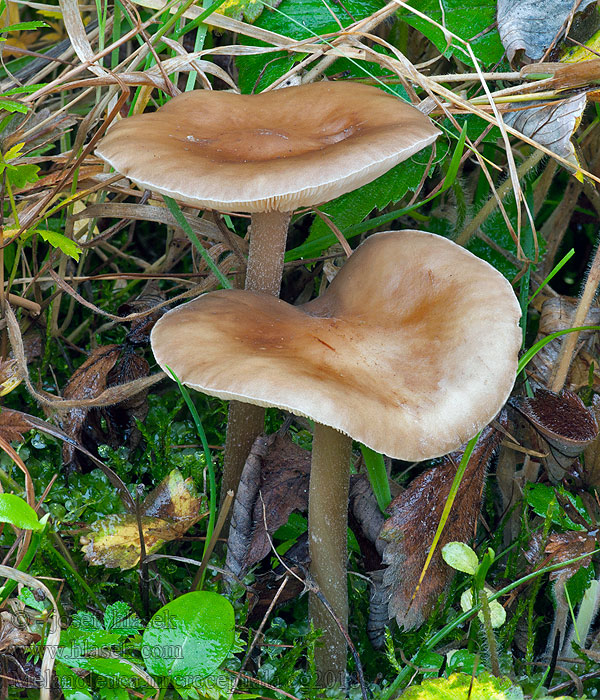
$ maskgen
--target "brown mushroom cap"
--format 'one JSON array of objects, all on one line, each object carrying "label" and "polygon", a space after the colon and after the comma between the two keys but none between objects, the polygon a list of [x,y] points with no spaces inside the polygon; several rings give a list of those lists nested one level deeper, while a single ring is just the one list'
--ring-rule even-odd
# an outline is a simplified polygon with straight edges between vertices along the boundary
[{"label": "brown mushroom cap", "polygon": [[218,91],[198,90],[179,95],[155,112],[131,117],[114,124],[99,144],[96,154],[138,185],[195,206],[247,212],[287,211],[328,201],[373,180],[434,141],[440,133],[425,115],[397,98],[374,87],[344,82],[323,82],[252,95],[240,95]]},{"label": "brown mushroom cap", "polygon": [[218,397],[286,409],[342,431],[377,451],[402,459],[419,460],[447,454],[472,437],[495,416],[508,397],[515,380],[521,333],[518,323],[521,311],[509,282],[493,267],[447,239],[428,233],[409,230],[376,234],[360,245],[322,296],[302,306],[293,306],[270,296],[239,290],[225,290],[207,294],[164,315],[152,330],[152,347],[159,365],[171,367],[184,384]]}]

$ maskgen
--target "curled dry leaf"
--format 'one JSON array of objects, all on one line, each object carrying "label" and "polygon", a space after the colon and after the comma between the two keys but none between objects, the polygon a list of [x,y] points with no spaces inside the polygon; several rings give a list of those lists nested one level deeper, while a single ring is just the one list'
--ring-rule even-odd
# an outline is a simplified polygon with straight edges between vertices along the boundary
[{"label": "curled dry leaf", "polygon": [[596,8],[596,0],[545,0],[541,2],[537,0],[498,0],[497,20],[500,37],[511,63],[522,60],[524,62],[540,61],[549,48],[555,45],[556,40],[561,40],[570,17],[576,8],[576,13],[591,12]]},{"label": "curled dry leaf", "polygon": [[20,412],[5,408],[2,408],[0,414],[0,436],[8,442],[17,442],[21,443],[25,440],[23,434],[33,427]]},{"label": "curled dry leaf", "polygon": [[[146,555],[153,553],[166,542],[180,538],[200,517],[201,498],[197,493],[191,478],[184,480],[179,470],[174,470],[147,496],[140,508],[140,519],[143,532]],[[118,514],[95,522],[87,535],[80,538],[85,559],[92,564],[115,568],[128,569],[136,566],[140,558],[140,542],[137,516],[133,514]]]},{"label": "curled dry leaf", "polygon": [[[61,428],[75,440],[94,452],[98,444],[103,443],[116,447],[123,444],[127,441],[134,446],[139,438],[135,420],[143,420],[147,413],[146,397],[147,390],[133,394],[125,393],[118,397],[113,405],[102,408],[74,408],[68,411],[61,421]],[[120,386],[149,375],[149,366],[145,359],[135,354],[131,346],[110,345],[101,347],[93,351],[88,359],[75,371],[64,390],[64,399],[87,399],[96,397],[108,388]],[[63,458],[66,464],[83,469],[88,469],[87,459],[78,455],[75,446],[67,443],[63,447]],[[106,429],[102,428],[105,420]]]},{"label": "curled dry leaf", "polygon": [[537,389],[533,398],[514,398],[510,400],[510,405],[515,408],[528,420],[538,433],[549,444],[550,452],[546,460],[546,466],[551,477],[557,481],[563,478],[575,460],[598,436],[599,428],[593,411],[585,406],[577,395],[567,390],[557,394],[545,389]]},{"label": "curled dry leaf", "polygon": [[539,101],[522,103],[514,103],[508,106],[509,111],[502,114],[504,123],[514,128],[546,147],[553,152],[569,161],[577,170],[580,166],[571,138],[578,126],[587,102],[586,93],[581,93],[568,98],[540,105]]},{"label": "curled dry leaf", "polygon": [[291,441],[289,437],[278,433],[270,436],[261,436],[256,440],[245,464],[233,509],[226,566],[237,578],[242,578],[251,566],[263,559],[271,550],[269,535],[287,522],[290,514],[294,511],[305,512],[308,506],[308,489],[310,470],[310,454]]},{"label": "curled dry leaf", "polygon": [[[578,300],[565,297],[555,297],[545,301],[542,307],[538,334],[536,342],[555,332],[572,328]],[[565,336],[560,336],[543,347],[533,358],[527,371],[531,383],[534,388],[538,386],[546,388],[551,384],[552,372],[557,363],[557,359]],[[586,385],[589,374],[587,365],[581,369],[582,360],[580,356],[584,353],[596,354],[597,333],[593,331],[582,331],[579,335],[578,351],[573,360],[567,380],[567,387],[573,390],[579,388],[581,380]],[[583,325],[600,325],[600,308],[595,305],[590,308]]]},{"label": "curled dry leaf", "polygon": [[13,653],[18,647],[27,647],[41,639],[40,635],[29,631],[24,624],[24,616],[18,617],[9,611],[4,611],[0,613],[0,654]]},{"label": "curled dry leaf", "polygon": [[450,581],[454,572],[443,560],[441,553],[443,546],[451,541],[467,542],[472,538],[480,511],[487,466],[502,437],[500,432],[488,427],[483,432],[467,466],[451,512],[423,581],[414,598],[415,591],[446,502],[461,456],[458,452],[444,458],[440,464],[426,471],[415,479],[404,492],[394,499],[389,507],[390,517],[381,529],[381,536],[387,543],[382,559],[387,566],[382,582],[388,593],[388,616],[397,620],[399,626],[408,630],[421,625]]}]

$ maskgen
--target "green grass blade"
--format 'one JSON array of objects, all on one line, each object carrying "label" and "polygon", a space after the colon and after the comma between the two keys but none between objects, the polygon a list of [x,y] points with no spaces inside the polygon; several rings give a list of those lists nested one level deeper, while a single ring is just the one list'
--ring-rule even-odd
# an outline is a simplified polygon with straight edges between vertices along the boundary
[{"label": "green grass blade", "polygon": [[196,248],[209,268],[215,275],[223,287],[230,290],[232,286],[201,244],[188,222],[176,201],[170,197],[163,195],[163,198],[169,210],[176,220],[178,224],[183,230]]},{"label": "green grass blade", "polygon": [[367,447],[361,444],[360,446],[364,461],[367,468],[370,483],[377,500],[380,510],[384,513],[392,500],[387,472],[385,466],[384,459],[382,455]]},{"label": "green grass blade", "polygon": [[552,270],[549,274],[542,282],[534,294],[528,299],[530,304],[538,294],[562,268],[571,258],[575,254],[575,250],[571,249],[559,262]]},{"label": "green grass blade", "polygon": [[[183,397],[193,418],[197,432],[202,444],[209,477],[209,517],[205,542],[204,547],[205,554],[209,544],[213,533],[216,516],[216,499],[217,493],[215,471],[211,453],[203,426],[200,417],[187,389],[182,383],[174,371],[168,366],[166,366],[167,371],[176,382]],[[203,586],[205,570],[197,590],[201,590]]]}]

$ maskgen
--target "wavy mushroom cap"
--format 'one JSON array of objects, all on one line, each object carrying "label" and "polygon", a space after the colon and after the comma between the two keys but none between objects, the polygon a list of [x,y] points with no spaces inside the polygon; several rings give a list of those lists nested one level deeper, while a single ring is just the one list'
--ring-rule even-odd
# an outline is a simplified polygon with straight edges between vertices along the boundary
[{"label": "wavy mushroom cap", "polygon": [[165,314],[152,330],[152,347],[159,365],[171,367],[184,384],[218,397],[285,409],[342,431],[375,450],[400,459],[419,460],[439,456],[459,447],[489,422],[505,403],[515,380],[521,336],[519,325],[520,309],[509,282],[490,265],[450,241],[433,234],[409,230],[375,234],[359,246],[322,296],[298,307],[264,294],[238,290],[224,290],[204,295]]},{"label": "wavy mushroom cap", "polygon": [[424,114],[399,99],[374,87],[345,82],[322,82],[252,95],[241,95],[217,91],[198,90],[179,95],[155,112],[129,117],[112,126],[95,151],[97,155],[141,187],[167,195],[194,206],[247,212],[286,211],[327,201],[370,182],[434,141],[440,133]]}]

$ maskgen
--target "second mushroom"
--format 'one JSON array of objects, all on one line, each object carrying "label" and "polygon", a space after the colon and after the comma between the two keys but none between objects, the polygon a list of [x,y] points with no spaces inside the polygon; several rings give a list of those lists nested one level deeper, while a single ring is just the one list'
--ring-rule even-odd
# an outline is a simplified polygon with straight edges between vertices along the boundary
[{"label": "second mushroom", "polygon": [[[161,318],[152,331],[152,346],[159,365],[171,367],[184,383],[213,396],[283,409],[315,420],[309,499],[309,541],[312,576],[342,624],[347,627],[347,507],[352,438],[386,455],[407,460],[421,460],[440,456],[458,448],[492,420],[507,399],[515,380],[521,336],[519,325],[520,309],[509,282],[491,266],[443,237],[411,230],[374,234],[359,246],[322,296],[297,307],[265,294],[238,290],[216,291],[171,311]],[[317,658],[318,669],[343,683],[347,645],[337,626],[318,600],[311,596],[311,613],[315,626],[324,630],[324,645]]]},{"label": "second mushroom", "polygon": [[[96,154],[141,187],[172,197],[189,205],[221,211],[251,213],[251,232],[245,289],[279,296],[288,226],[293,210],[318,205],[366,184],[435,141],[440,132],[423,113],[383,90],[354,82],[323,82],[252,95],[240,95],[222,91],[200,90],[185,93],[167,102],[158,111],[129,117],[112,126],[97,147]],[[237,488],[243,465],[256,436],[264,429],[264,409],[232,403],[229,415],[222,492]]]}]

